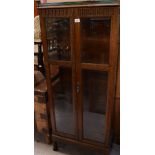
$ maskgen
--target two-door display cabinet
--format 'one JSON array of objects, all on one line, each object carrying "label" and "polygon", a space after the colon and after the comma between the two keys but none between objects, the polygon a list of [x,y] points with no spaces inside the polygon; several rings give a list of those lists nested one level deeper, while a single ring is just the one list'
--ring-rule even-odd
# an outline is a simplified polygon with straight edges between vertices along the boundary
[{"label": "two-door display cabinet", "polygon": [[46,68],[46,72],[48,92],[49,101],[48,106],[50,110],[52,129],[52,140],[54,144],[54,150],[57,150],[57,142],[60,141],[69,143],[73,143],[85,146],[89,148],[101,150],[106,155],[110,154],[109,153],[112,136],[112,121],[114,109],[114,101],[116,78],[118,56],[119,24],[119,3],[113,0],[104,0],[102,1],[77,2],[55,3],[46,3],[38,5],[41,23],[42,38],[43,44],[44,60]]}]

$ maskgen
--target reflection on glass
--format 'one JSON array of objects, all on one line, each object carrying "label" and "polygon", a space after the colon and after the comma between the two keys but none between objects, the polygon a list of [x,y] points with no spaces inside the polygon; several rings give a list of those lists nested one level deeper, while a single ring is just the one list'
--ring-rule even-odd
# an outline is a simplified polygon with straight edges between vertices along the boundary
[{"label": "reflection on glass", "polygon": [[46,18],[46,26],[48,47],[48,53],[49,59],[54,60],[69,60],[71,59],[70,42],[70,23],[69,19],[63,18]]},{"label": "reflection on glass", "polygon": [[104,138],[105,120],[106,111],[107,95],[107,87],[108,73],[106,72],[90,71],[84,70],[82,71],[83,89],[83,120],[84,138],[100,142],[104,142]]},{"label": "reflection on glass", "polygon": [[[72,72],[70,68],[64,68],[52,65],[52,68],[58,73],[53,78],[52,82],[53,92],[53,98],[55,111],[55,115],[56,127],[57,131],[74,135],[74,118],[73,109],[72,92]],[[54,73],[53,74],[54,76]]]},{"label": "reflection on glass", "polygon": [[110,30],[111,20],[108,18],[84,18],[82,19],[81,20],[81,56],[82,62],[87,63],[108,64],[109,62],[109,56],[110,38]]}]

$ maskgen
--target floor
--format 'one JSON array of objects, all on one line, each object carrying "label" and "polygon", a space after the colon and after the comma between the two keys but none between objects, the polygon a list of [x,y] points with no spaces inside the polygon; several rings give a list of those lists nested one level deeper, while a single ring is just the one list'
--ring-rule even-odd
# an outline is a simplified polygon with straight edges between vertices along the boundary
[{"label": "floor", "polygon": [[[59,144],[59,150],[57,151],[53,151],[52,145],[49,145],[37,142],[34,142],[34,155],[104,155],[103,153],[95,152],[92,151],[88,149],[85,149],[75,145],[63,144]],[[111,151],[110,155],[120,155],[120,147],[117,145],[113,145],[113,147]]]}]

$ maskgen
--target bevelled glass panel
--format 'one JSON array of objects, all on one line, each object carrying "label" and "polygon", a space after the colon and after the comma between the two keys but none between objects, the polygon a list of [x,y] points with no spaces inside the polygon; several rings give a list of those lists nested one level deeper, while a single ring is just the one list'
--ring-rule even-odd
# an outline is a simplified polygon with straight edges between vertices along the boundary
[{"label": "bevelled glass panel", "polygon": [[75,124],[74,115],[73,109],[74,107],[72,95],[72,72],[71,68],[63,68],[56,65],[52,65],[52,67],[51,67],[53,71],[51,71],[53,75],[52,76],[52,83],[53,91],[52,91],[55,115],[56,126],[56,130],[59,132],[70,134],[74,135],[74,128],[75,130],[74,122]]},{"label": "bevelled glass panel", "polygon": [[107,72],[91,71],[87,70],[83,70],[82,73],[83,93],[83,135],[85,139],[88,139],[99,142],[104,142],[104,136],[105,124],[106,108],[107,98],[107,94],[108,84],[107,86],[108,80],[108,74]]},{"label": "bevelled glass panel", "polygon": [[84,63],[89,63],[104,64],[108,64],[109,62],[109,57],[110,39],[110,28],[111,22],[110,18],[82,18],[81,21],[81,61]]},{"label": "bevelled glass panel", "polygon": [[71,55],[70,38],[70,20],[67,18],[46,18],[46,32],[48,48],[48,56],[50,60],[64,60],[69,61],[71,59]]}]

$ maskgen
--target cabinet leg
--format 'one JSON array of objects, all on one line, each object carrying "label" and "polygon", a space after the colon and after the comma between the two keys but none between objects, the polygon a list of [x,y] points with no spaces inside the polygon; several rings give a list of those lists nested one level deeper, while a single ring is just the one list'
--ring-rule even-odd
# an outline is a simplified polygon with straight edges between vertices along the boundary
[{"label": "cabinet leg", "polygon": [[56,141],[54,142],[53,143],[53,151],[57,151],[58,149],[58,145]]}]

